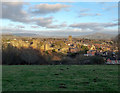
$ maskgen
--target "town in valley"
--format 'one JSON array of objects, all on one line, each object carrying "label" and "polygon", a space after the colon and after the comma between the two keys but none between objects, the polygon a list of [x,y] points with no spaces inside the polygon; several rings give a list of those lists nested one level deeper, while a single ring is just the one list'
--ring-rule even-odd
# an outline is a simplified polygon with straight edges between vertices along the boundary
[{"label": "town in valley", "polygon": [[[17,50],[17,55],[29,55],[25,58],[22,56],[22,60],[27,61],[29,58],[33,57],[30,62],[30,64],[36,62],[37,62],[38,58],[37,57],[39,56],[35,56],[37,54],[43,57],[46,62],[50,64],[68,64],[67,61],[66,63],[64,62],[65,60],[72,61],[69,64],[92,64],[90,62],[91,58],[96,57],[100,57],[102,58],[104,62],[97,62],[100,64],[119,64],[120,62],[118,56],[118,47],[116,42],[114,41],[116,40],[103,40],[79,38],[73,38],[71,35],[66,38],[49,38],[27,37],[13,36],[7,35],[3,35],[2,42],[2,46],[3,54],[8,51],[13,49],[13,51]],[[34,52],[37,51],[35,54],[32,52]],[[19,51],[23,51],[23,52],[19,52]],[[28,51],[29,52],[24,52],[26,51]],[[28,54],[31,53],[31,55]],[[83,63],[81,62],[82,60],[83,62]],[[3,61],[4,63],[4,60]],[[33,60],[35,61],[32,61]]]}]

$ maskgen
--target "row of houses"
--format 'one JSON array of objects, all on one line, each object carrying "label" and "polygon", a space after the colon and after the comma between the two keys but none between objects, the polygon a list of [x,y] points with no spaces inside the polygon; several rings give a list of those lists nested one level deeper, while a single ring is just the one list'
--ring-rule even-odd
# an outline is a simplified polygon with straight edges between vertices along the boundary
[{"label": "row of houses", "polygon": [[108,58],[106,64],[120,64],[120,59],[116,60],[115,58]]}]

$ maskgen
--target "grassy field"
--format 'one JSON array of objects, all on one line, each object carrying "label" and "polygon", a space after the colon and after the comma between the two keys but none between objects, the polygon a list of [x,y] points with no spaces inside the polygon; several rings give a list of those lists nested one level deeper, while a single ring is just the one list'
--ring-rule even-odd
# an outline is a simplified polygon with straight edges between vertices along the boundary
[{"label": "grassy field", "polygon": [[50,65],[22,65],[16,66],[18,65],[15,65],[11,66],[3,66],[3,78],[2,82],[3,86],[3,91],[118,91],[118,66],[116,65],[68,65],[58,65],[54,66]]}]

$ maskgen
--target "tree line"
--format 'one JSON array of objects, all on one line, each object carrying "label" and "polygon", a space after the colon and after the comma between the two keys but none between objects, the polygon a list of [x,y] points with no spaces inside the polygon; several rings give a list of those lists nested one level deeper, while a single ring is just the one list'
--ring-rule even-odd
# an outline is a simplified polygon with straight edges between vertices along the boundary
[{"label": "tree line", "polygon": [[[5,65],[57,65],[61,64],[66,65],[76,65],[91,64],[104,64],[105,62],[102,57],[98,56],[88,57],[83,56],[81,53],[75,53],[68,55],[59,54],[54,51],[52,52],[53,54],[51,55],[47,52],[48,53],[44,52],[45,54],[44,56],[40,51],[30,48],[23,48],[17,49],[19,48],[13,47],[13,46],[9,44],[6,48],[2,49],[2,64]],[[61,56],[61,60],[51,60],[53,56]]]}]

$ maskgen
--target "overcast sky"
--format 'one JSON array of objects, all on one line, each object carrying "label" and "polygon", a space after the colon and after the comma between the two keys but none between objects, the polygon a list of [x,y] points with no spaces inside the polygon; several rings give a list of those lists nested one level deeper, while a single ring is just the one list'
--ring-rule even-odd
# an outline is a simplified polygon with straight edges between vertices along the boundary
[{"label": "overcast sky", "polygon": [[39,34],[45,36],[47,35],[52,36],[66,36],[70,35],[77,36],[85,34],[100,32],[101,33],[106,33],[117,34],[118,30],[118,3],[116,2],[107,2],[103,3],[95,2],[80,2],[72,3],[74,2],[68,3],[63,3],[48,2],[43,3],[35,2],[28,3],[30,2],[24,3],[26,2],[3,2],[2,5],[2,32],[5,33],[30,33]]}]

